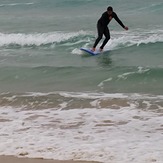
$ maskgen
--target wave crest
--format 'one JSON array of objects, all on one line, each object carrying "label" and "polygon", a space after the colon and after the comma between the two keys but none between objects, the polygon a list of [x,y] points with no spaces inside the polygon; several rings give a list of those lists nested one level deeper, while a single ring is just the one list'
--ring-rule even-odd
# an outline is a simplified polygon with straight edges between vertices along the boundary
[{"label": "wave crest", "polygon": [[[95,37],[94,37],[92,32],[88,31],[79,31],[77,32],[58,32],[38,33],[33,33],[29,34],[21,33],[14,33],[8,34],[0,33],[0,47],[9,46],[22,46],[20,47],[27,46],[43,46],[48,45],[61,44],[64,46],[74,47],[74,49],[81,47],[88,47],[93,44],[94,40],[95,42]],[[106,46],[106,50],[107,48],[111,50],[127,47],[133,46],[134,45],[138,46],[142,44],[158,43],[162,43],[163,41],[163,30],[159,29],[161,30],[146,31],[141,30],[133,31],[131,30],[127,32],[121,31],[116,32],[112,32],[112,37],[111,39]]]},{"label": "wave crest", "polygon": [[22,46],[40,46],[50,44],[61,43],[59,42],[68,41],[70,39],[71,39],[80,35],[85,35],[85,33],[84,31],[80,31],[78,32],[69,32],[71,33],[58,32],[40,33],[25,34],[23,33],[16,33],[8,34],[0,33],[0,47],[5,46],[17,45]]}]

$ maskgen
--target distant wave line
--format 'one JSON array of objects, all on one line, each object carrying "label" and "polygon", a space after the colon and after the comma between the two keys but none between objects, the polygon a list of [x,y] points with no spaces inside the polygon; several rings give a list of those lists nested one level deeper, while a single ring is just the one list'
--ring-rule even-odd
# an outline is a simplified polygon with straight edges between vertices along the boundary
[{"label": "distant wave line", "polygon": [[8,6],[12,6],[25,5],[33,5],[35,3],[33,2],[29,3],[16,3],[4,4],[0,4],[0,7]]}]

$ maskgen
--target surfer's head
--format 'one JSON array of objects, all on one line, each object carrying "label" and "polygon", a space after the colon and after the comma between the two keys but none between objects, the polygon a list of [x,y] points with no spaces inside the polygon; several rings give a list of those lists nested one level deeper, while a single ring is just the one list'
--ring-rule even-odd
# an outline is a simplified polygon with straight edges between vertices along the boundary
[{"label": "surfer's head", "polygon": [[113,9],[110,5],[107,9],[107,12],[110,16],[113,12]]}]

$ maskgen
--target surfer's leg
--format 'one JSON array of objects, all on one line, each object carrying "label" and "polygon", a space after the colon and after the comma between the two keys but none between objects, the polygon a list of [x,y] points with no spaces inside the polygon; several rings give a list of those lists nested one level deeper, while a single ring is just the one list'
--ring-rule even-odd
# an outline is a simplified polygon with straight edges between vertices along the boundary
[{"label": "surfer's leg", "polygon": [[103,42],[103,43],[100,48],[101,50],[102,52],[102,50],[109,40],[110,38],[110,33],[108,27],[106,27],[104,31],[105,39]]},{"label": "surfer's leg", "polygon": [[97,38],[94,44],[93,49],[95,49],[99,42],[102,38],[104,32],[104,28],[99,24],[97,24],[98,37]]}]

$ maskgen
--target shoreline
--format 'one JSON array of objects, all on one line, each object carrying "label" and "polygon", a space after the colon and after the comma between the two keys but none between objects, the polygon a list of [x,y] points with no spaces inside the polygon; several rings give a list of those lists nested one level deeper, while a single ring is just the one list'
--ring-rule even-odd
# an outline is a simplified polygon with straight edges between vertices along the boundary
[{"label": "shoreline", "polygon": [[2,155],[4,156],[0,156],[0,162],[5,163],[99,163],[101,162],[93,161],[83,161],[67,160],[52,160],[48,159],[36,158],[20,158],[13,156],[8,156]]}]

